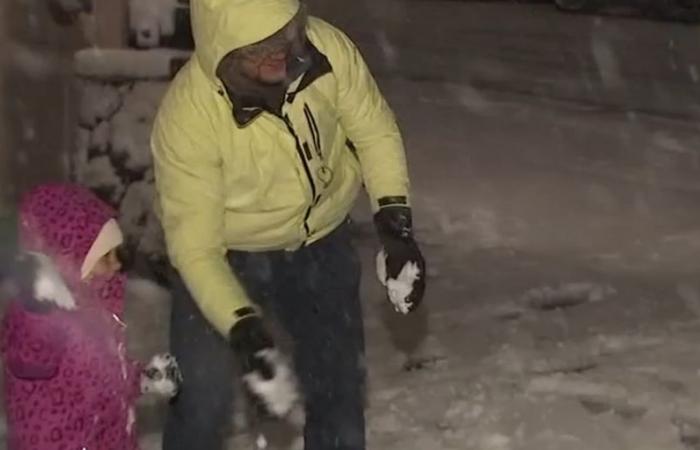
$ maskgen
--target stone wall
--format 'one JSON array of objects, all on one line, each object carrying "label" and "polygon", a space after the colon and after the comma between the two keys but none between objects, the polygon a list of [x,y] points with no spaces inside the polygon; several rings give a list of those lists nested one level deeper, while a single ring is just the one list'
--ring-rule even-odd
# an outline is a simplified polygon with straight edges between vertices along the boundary
[{"label": "stone wall", "polygon": [[131,249],[151,261],[163,259],[164,249],[161,229],[153,210],[153,173],[150,146],[150,133],[157,109],[174,70],[189,53],[169,49],[139,50],[83,50],[76,55],[75,63],[80,102],[76,150],[70,162],[70,174],[72,179],[91,188],[119,209],[121,224]]}]

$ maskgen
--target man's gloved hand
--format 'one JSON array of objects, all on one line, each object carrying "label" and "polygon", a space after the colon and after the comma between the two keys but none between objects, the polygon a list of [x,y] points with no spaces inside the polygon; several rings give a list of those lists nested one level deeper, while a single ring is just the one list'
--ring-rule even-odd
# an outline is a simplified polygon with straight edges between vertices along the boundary
[{"label": "man's gloved hand", "polygon": [[281,355],[275,346],[272,338],[265,329],[261,318],[254,314],[249,314],[237,322],[230,331],[230,344],[240,362],[244,383],[249,391],[261,404],[269,415],[276,417],[285,417],[290,413],[299,399],[299,394],[296,380],[290,366]]},{"label": "man's gloved hand", "polygon": [[154,356],[149,363],[143,370],[140,382],[141,392],[145,394],[155,394],[167,398],[172,398],[177,396],[183,381],[182,375],[176,360],[170,353],[162,353]]},{"label": "man's gloved hand", "polygon": [[387,288],[388,296],[396,311],[406,314],[415,310],[421,303],[425,292],[426,284],[426,263],[413,236],[411,210],[408,206],[390,205],[381,208],[374,216],[374,221],[383,249],[377,256],[377,274],[381,283]]}]

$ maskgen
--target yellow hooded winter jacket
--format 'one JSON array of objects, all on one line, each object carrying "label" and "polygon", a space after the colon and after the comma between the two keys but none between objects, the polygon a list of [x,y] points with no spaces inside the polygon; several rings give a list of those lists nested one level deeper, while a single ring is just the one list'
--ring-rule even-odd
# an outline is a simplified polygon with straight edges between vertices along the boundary
[{"label": "yellow hooded winter jacket", "polygon": [[225,336],[239,318],[236,312],[252,304],[225,259],[228,251],[294,250],[325,237],[347,218],[363,180],[374,208],[379,209],[379,198],[392,197],[396,202],[408,201],[408,180],[403,144],[395,119],[354,44],[340,31],[320,19],[310,18],[306,29],[312,49],[312,67],[290,85],[280,115],[236,103],[234,95],[229,95],[215,73],[220,60],[231,51],[263,40],[284,27],[299,10],[298,0],[191,0],[191,14],[196,46],[194,55],[175,77],[159,109],[152,136],[158,211],[165,233],[168,253],[206,318]]}]

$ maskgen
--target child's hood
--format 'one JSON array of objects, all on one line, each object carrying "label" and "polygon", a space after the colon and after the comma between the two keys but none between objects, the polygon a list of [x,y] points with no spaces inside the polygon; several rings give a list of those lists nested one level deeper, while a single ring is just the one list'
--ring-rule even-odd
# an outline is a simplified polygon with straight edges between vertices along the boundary
[{"label": "child's hood", "polygon": [[24,250],[42,253],[52,259],[63,276],[69,281],[75,282],[79,279],[81,265],[105,223],[116,215],[114,210],[89,190],[80,186],[68,184],[49,184],[39,186],[26,194],[20,203],[19,216],[19,232],[21,244]]}]

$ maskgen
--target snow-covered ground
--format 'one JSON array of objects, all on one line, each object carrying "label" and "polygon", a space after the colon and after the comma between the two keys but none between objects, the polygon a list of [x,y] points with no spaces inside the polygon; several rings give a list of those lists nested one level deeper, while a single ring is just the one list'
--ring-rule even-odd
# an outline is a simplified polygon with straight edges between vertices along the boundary
[{"label": "snow-covered ground", "polygon": [[[363,292],[368,340],[367,363],[370,373],[368,397],[369,449],[376,450],[496,450],[567,450],[700,449],[700,357],[696,343],[700,338],[700,322],[695,312],[700,308],[700,285],[689,276],[661,275],[654,270],[611,270],[580,260],[540,255],[502,248],[483,249],[460,255],[449,247],[430,245],[426,249],[433,267],[427,307],[414,316],[399,316],[385,299],[371,271],[366,271]],[[140,294],[129,311],[138,323],[131,343],[141,358],[164,347],[167,301],[158,295]],[[163,408],[151,402],[140,412],[145,449],[157,449]],[[364,232],[357,237],[365,263],[371,265],[376,243]],[[252,438],[241,428],[229,449],[252,448]],[[291,444],[269,447],[278,450],[299,448]],[[271,427],[270,441],[275,437],[275,427]]]},{"label": "snow-covered ground", "polygon": [[452,2],[374,2],[376,30],[362,26],[362,13],[336,16],[385,75],[380,81],[395,107],[405,133],[413,175],[418,228],[433,272],[424,315],[405,320],[392,314],[370,278],[366,284],[371,389],[369,400],[370,449],[581,450],[700,449],[700,355],[696,344],[700,335],[697,257],[700,244],[698,165],[700,88],[694,67],[699,61],[697,29],[650,22],[565,16],[545,5],[494,5]]}]

